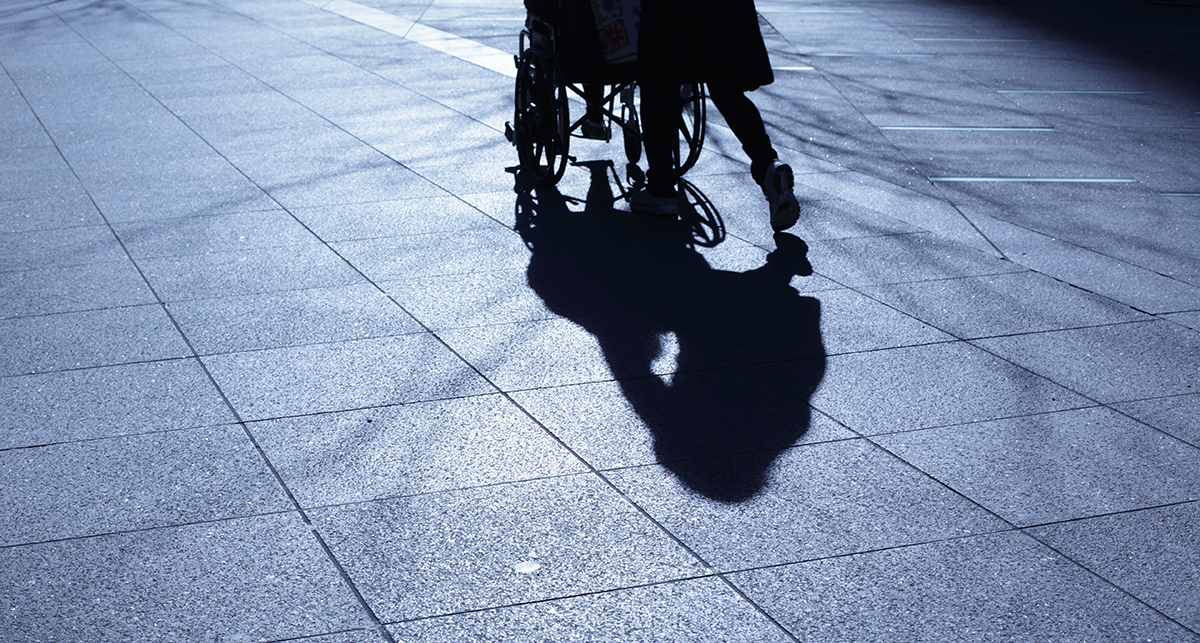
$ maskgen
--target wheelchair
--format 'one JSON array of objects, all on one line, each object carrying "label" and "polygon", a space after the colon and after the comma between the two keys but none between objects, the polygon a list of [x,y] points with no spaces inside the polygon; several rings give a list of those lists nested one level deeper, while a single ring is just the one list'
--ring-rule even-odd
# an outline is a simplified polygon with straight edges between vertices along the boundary
[{"label": "wheelchair", "polygon": [[[517,149],[520,170],[539,182],[553,186],[561,179],[567,166],[578,160],[570,154],[571,138],[598,138],[594,124],[598,117],[602,124],[600,139],[610,141],[614,127],[622,131],[628,183],[635,185],[644,182],[644,174],[638,166],[642,150],[642,140],[638,117],[636,89],[636,62],[609,63],[605,60],[589,0],[526,0],[527,15],[526,26],[520,33],[519,52],[515,59],[517,69],[513,121],[506,124],[506,137]],[[706,92],[703,84],[681,85],[680,147],[675,152],[675,160],[681,177],[699,158],[706,132]],[[571,108],[572,97],[584,102],[583,115],[572,121]]]}]

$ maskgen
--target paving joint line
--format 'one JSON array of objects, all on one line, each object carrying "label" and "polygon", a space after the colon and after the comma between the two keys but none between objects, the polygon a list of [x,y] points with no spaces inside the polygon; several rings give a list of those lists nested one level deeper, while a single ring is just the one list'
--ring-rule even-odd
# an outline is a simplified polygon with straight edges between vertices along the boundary
[{"label": "paving joint line", "polygon": [[[1020,529],[1025,535],[1081,569],[1094,578],[1097,579],[1105,585],[1150,610],[1158,614],[1168,621],[1173,623],[1186,631],[1197,633],[1183,623],[1146,601],[1102,575],[1052,545],[1046,541],[1029,532],[1026,528]],[[1151,507],[1145,509],[1153,509],[1158,507]]]},{"label": "paving joint line", "polygon": [[70,542],[98,538],[144,533],[169,529],[175,529],[223,523],[267,516],[278,516],[297,513],[295,508],[217,518],[139,527],[102,532],[19,543],[5,544],[0,544],[0,550],[40,545]]},{"label": "paving joint line", "polygon": [[[116,232],[108,218],[79,178],[74,166],[66,159],[54,138],[38,117],[39,122],[53,142],[60,155],[70,168],[83,189],[130,260],[141,275],[147,287],[157,300],[159,305],[174,326],[177,332],[192,353],[191,358],[195,359],[249,441],[256,450],[262,462],[269,470],[279,486],[326,555],[328,561],[335,567],[347,589],[352,592],[367,617],[374,623],[376,631],[386,640],[391,643],[395,642],[340,561],[333,553],[288,485],[228,396],[208,367],[200,357],[191,340],[183,330],[178,321],[168,308],[166,302],[150,282],[138,260],[133,257],[125,243]],[[146,89],[144,85],[132,77],[121,67],[51,8],[50,10],[79,37],[100,55],[114,64],[142,90],[193,133],[211,147],[210,143],[196,132],[190,125],[162,103],[160,99]],[[174,33],[178,32],[137,6],[135,9]],[[242,172],[243,176],[261,190],[261,187]],[[285,209],[292,217],[290,210]],[[32,110],[26,99],[27,106]]]}]

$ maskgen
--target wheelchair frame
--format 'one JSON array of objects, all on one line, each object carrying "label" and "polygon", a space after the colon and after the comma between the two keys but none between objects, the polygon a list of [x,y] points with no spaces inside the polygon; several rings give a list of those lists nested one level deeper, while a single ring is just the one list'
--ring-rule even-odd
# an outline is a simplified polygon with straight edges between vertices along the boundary
[{"label": "wheelchair frame", "polygon": [[[514,120],[506,125],[506,137],[517,149],[521,170],[540,182],[553,185],[561,179],[568,163],[576,164],[578,159],[569,154],[571,136],[584,137],[579,133],[588,117],[589,109],[599,112],[603,120],[605,140],[610,140],[613,124],[622,130],[627,163],[627,179],[632,184],[640,184],[645,176],[637,165],[641,158],[642,142],[635,95],[636,80],[619,71],[607,78],[565,78],[558,58],[557,27],[529,12],[525,28],[520,32],[519,53],[515,58],[517,70],[514,101]],[[681,86],[680,149],[676,150],[675,159],[681,177],[699,158],[706,132],[706,93],[703,83]],[[585,85],[602,85],[605,89],[601,103],[590,106],[579,119],[571,122],[569,106],[570,91],[586,103]]]}]

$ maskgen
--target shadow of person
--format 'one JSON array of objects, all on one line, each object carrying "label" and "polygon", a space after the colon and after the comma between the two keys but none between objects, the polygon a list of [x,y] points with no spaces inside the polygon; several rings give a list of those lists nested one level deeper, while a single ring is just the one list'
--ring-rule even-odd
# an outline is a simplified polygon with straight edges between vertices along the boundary
[{"label": "shadow of person", "polygon": [[[794,276],[812,274],[804,241],[790,234],[776,234],[776,248],[761,266],[742,272],[713,269],[696,245],[710,239],[701,228],[711,229],[716,212],[696,213],[690,207],[677,222],[616,210],[604,162],[589,164],[593,176],[583,211],[572,211],[562,193],[517,176],[517,228],[531,253],[526,280],[551,311],[578,324],[595,337],[623,395],[652,433],[655,459],[691,490],[717,501],[741,503],[764,489],[774,460],[803,436],[810,422],[809,399],[825,373],[825,356],[820,334],[820,301],[799,295],[790,284]],[[586,274],[580,281],[617,292],[634,303],[633,309],[597,315],[596,306],[579,305],[589,295],[563,286],[563,274]],[[786,360],[799,360],[788,381],[766,378],[755,366]],[[712,206],[692,185],[688,188],[704,207]],[[596,301],[611,299],[611,292],[595,292]]]}]

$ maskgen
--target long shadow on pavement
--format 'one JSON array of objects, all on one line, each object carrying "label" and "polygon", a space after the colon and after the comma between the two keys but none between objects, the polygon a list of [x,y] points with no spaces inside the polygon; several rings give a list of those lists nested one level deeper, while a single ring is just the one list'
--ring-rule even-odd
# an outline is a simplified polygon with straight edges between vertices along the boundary
[{"label": "long shadow on pavement", "polygon": [[[578,324],[595,337],[622,392],[652,434],[655,458],[687,487],[711,499],[727,502],[746,501],[765,488],[773,461],[802,437],[810,423],[809,399],[824,375],[825,355],[820,333],[820,301],[800,295],[789,285],[793,276],[812,274],[803,240],[788,234],[776,234],[777,247],[762,266],[742,273],[713,269],[696,248],[720,240],[719,219],[711,210],[704,225],[695,211],[677,221],[662,220],[613,209],[613,196],[603,167],[593,166],[591,188],[582,213],[569,210],[566,198],[556,190],[517,177],[517,228],[532,254],[527,273],[528,283],[551,311]],[[582,285],[564,287],[562,275],[582,273],[596,280],[595,290],[610,288],[640,304],[650,314],[595,314],[597,305],[580,305],[580,297],[611,298],[611,292],[580,293]],[[803,358],[802,376],[786,382],[768,380],[753,370],[756,363]],[[676,354],[675,365],[663,367],[663,352]],[[707,200],[693,187],[693,200]]]}]

